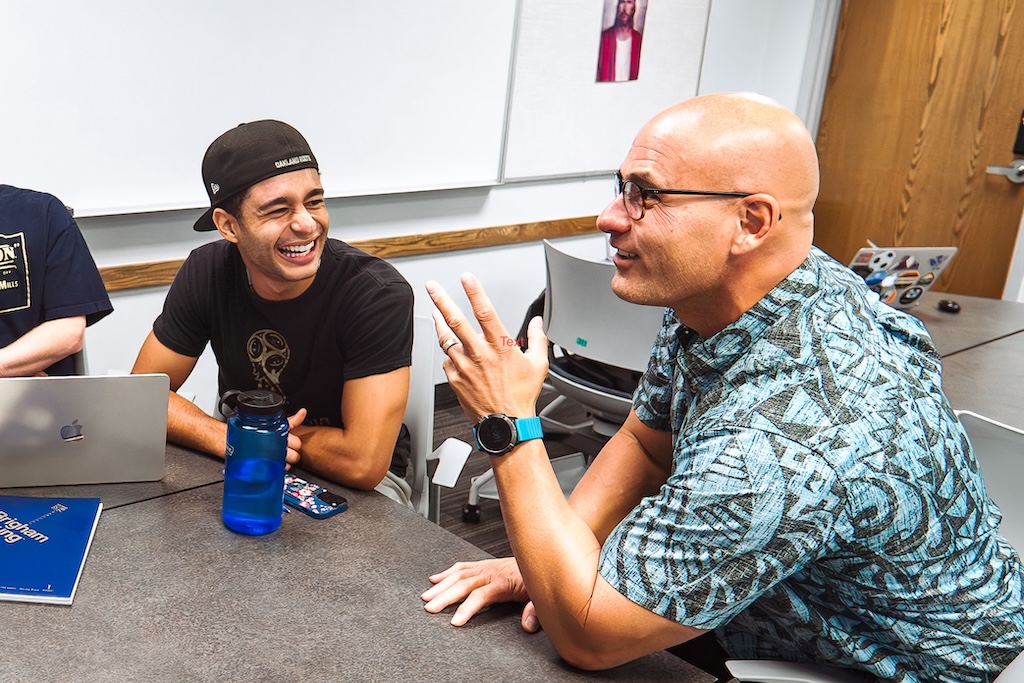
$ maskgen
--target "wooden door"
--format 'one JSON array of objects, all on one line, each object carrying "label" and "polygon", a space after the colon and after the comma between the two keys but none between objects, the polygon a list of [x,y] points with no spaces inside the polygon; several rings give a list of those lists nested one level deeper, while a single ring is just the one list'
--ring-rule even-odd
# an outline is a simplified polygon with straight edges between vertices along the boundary
[{"label": "wooden door", "polygon": [[1006,166],[1014,159],[1012,150],[1024,107],[1024,4],[1008,0],[844,0],[817,141],[822,173],[821,191],[815,208],[816,244],[845,264],[868,239],[881,246],[959,246],[960,252],[936,285],[936,290],[1001,298],[1024,209],[1024,185],[986,172],[987,165]]}]

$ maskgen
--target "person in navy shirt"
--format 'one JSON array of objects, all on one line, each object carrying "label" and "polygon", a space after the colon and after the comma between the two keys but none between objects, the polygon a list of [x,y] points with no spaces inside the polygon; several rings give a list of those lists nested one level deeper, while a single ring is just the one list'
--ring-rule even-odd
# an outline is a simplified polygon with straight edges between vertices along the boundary
[{"label": "person in navy shirt", "polygon": [[111,313],[113,309],[100,275],[79,228],[64,204],[51,194],[0,184],[0,376],[70,375],[75,373],[74,354],[82,350],[85,328]]}]

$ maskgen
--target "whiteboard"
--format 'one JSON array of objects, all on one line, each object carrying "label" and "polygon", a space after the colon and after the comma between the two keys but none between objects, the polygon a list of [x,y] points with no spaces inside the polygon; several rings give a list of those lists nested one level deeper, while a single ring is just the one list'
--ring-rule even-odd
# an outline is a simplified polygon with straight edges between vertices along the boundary
[{"label": "whiteboard", "polygon": [[499,179],[516,16],[516,0],[379,0],[372,2],[309,0],[182,0],[154,3],[131,0],[55,0],[51,2],[0,1],[5,30],[0,46],[0,64],[4,65],[4,105],[0,109],[0,182],[51,192],[83,216],[209,206],[200,174],[202,155],[216,136],[244,121],[275,117],[292,124],[305,135],[320,163],[325,191],[331,197],[495,184]]},{"label": "whiteboard", "polygon": [[511,180],[579,175],[614,171],[623,160],[637,131],[658,112],[697,93],[708,22],[710,0],[640,0],[637,4],[637,18],[643,13],[643,34],[639,76],[634,82],[596,83],[597,65],[601,30],[610,24],[603,0],[521,0],[517,54],[514,72],[503,179]]}]

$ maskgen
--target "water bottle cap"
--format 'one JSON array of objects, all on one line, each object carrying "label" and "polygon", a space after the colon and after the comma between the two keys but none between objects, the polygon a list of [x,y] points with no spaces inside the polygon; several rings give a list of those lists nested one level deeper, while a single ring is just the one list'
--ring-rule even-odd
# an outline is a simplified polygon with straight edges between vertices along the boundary
[{"label": "water bottle cap", "polygon": [[276,414],[282,410],[284,405],[284,399],[279,395],[273,392],[264,390],[251,390],[242,392],[237,395],[237,405],[239,409],[249,414],[266,416]]}]

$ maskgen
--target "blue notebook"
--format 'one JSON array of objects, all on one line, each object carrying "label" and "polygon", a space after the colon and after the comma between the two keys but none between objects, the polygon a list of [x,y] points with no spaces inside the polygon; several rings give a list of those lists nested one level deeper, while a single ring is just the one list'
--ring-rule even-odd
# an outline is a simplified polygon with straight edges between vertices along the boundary
[{"label": "blue notebook", "polygon": [[97,498],[33,497],[0,495],[0,600],[50,603],[68,605],[72,603],[102,509],[101,499]]}]

